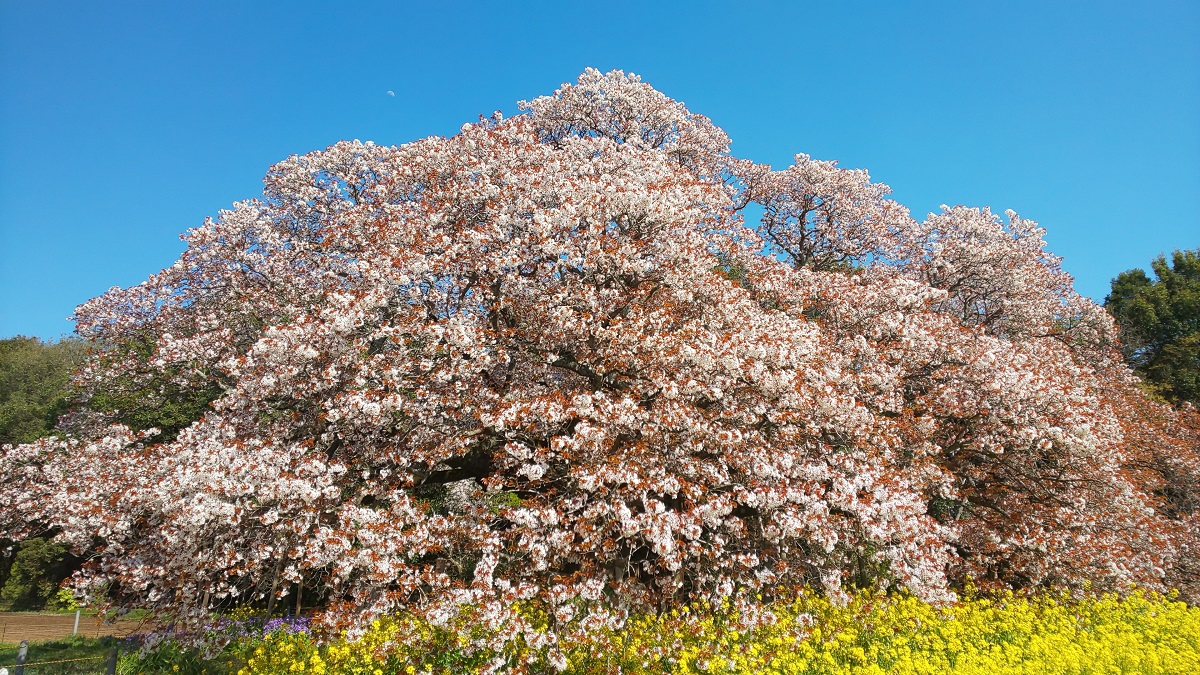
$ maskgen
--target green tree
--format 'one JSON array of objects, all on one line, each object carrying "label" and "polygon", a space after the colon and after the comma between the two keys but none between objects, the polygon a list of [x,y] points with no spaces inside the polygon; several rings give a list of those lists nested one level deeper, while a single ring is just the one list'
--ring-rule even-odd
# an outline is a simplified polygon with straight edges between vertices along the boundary
[{"label": "green tree", "polygon": [[[32,337],[18,336],[0,340],[0,445],[28,443],[53,432],[59,416],[68,410],[72,393],[70,382],[70,374],[82,361],[86,353],[86,342],[71,337],[52,344]],[[65,546],[37,538],[16,543],[0,535],[0,605],[21,609],[38,609],[55,596],[59,583],[78,565],[78,560],[68,554]]]},{"label": "green tree", "polygon": [[22,610],[41,609],[56,598],[61,582],[78,567],[78,560],[70,554],[65,545],[38,537],[20,542],[10,567],[8,577],[0,591],[0,605],[11,610]]},{"label": "green tree", "polygon": [[85,342],[70,337],[55,343],[47,343],[36,338],[19,336],[0,340],[0,445],[26,443],[51,433],[57,419],[68,407],[70,374],[82,360],[86,351]]},{"label": "green tree", "polygon": [[1120,327],[1124,353],[1128,362],[1156,393],[1173,402],[1188,401],[1200,405],[1200,249],[1175,251],[1169,264],[1165,256],[1159,256],[1151,265],[1155,278],[1151,279],[1142,269],[1133,269],[1122,273],[1113,280],[1105,305]]}]

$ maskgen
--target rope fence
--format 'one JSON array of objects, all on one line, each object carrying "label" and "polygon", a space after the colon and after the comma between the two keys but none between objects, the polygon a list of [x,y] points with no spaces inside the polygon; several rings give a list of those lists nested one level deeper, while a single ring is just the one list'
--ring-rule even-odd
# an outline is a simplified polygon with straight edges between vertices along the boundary
[{"label": "rope fence", "polygon": [[13,668],[20,666],[27,668],[34,668],[39,666],[75,662],[103,660],[107,659],[107,656],[95,656],[91,657],[85,657],[70,659],[65,659],[46,661],[19,663],[4,665],[0,665],[0,668]]},{"label": "rope fence", "polygon": [[110,649],[106,656],[98,656],[31,662],[27,661],[28,641],[21,641],[15,664],[8,665],[0,665],[0,675],[26,675],[26,669],[32,671],[27,675],[36,675],[38,668],[51,665],[78,662],[105,661],[105,671],[105,675],[115,675],[118,655],[118,651],[115,647]]}]

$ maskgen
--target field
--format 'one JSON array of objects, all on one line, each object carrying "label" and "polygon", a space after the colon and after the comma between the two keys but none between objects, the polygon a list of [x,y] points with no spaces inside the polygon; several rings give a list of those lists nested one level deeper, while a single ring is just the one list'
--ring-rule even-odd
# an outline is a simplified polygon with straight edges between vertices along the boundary
[{"label": "field", "polygon": [[[111,648],[120,647],[120,642],[112,637],[96,638],[73,636],[66,638],[34,642],[29,645],[24,675],[92,675],[105,672],[105,667]],[[0,643],[0,667],[8,667],[10,674],[14,670],[19,646],[11,643]]]},{"label": "field", "polygon": [[[411,615],[388,616],[376,621],[355,637],[313,635],[305,622],[272,621],[264,628],[258,620],[227,623],[240,638],[206,654],[169,640],[140,658],[134,642],[79,637],[31,645],[31,662],[61,659],[89,659],[25,671],[27,675],[80,675],[102,671],[103,658],[114,645],[121,649],[118,674],[169,672],[192,675],[280,675],[303,672],[318,675],[415,675],[497,673],[532,675],[696,675],[715,672],[727,675],[933,675],[1119,674],[1190,675],[1200,671],[1200,610],[1166,596],[1137,592],[1127,597],[1105,596],[1074,599],[1053,593],[1021,597],[1007,594],[973,597],[937,608],[907,595],[861,593],[842,606],[808,592],[791,601],[735,607],[694,605],[658,615],[633,616],[619,629],[575,634],[567,623],[552,629],[536,610],[523,611],[531,632],[493,648],[488,645],[496,633],[479,624],[469,608],[448,624],[436,626]],[[0,645],[0,666],[13,666],[14,645]]]},{"label": "field", "polygon": [[[75,618],[74,613],[9,612],[0,612],[0,644],[15,644],[22,640],[34,642],[62,639],[72,635]],[[78,634],[83,637],[97,638],[105,636],[125,637],[143,630],[141,622],[128,620],[111,623],[102,623],[93,616],[80,616]]]},{"label": "field", "polygon": [[[111,648],[120,644],[116,638],[122,638],[146,630],[141,621],[125,620],[112,623],[101,622],[94,616],[84,615],[80,617],[78,635],[72,635],[75,619],[75,613],[25,612],[0,612],[0,667],[7,667],[11,673],[16,662],[19,642],[23,640],[29,642],[25,675],[84,675],[104,672],[105,661]],[[51,662],[41,668],[35,664]]]},{"label": "field", "polygon": [[[305,621],[262,621],[226,622],[241,637],[207,655],[169,640],[142,657],[133,641],[78,636],[31,644],[29,663],[61,661],[43,668],[26,668],[26,675],[80,675],[103,672],[104,659],[114,646],[121,651],[118,674],[171,672],[188,675],[281,675],[300,672],[329,675],[424,675],[498,672],[531,675],[696,675],[715,672],[727,675],[937,675],[1091,674],[1096,673],[1190,675],[1200,671],[1200,610],[1165,596],[1137,592],[1127,597],[1106,596],[1074,599],[1058,594],[976,596],[936,608],[907,595],[858,594],[842,607],[810,592],[790,601],[736,607],[695,605],[658,615],[632,616],[620,629],[573,635],[569,624],[551,628],[536,611],[523,612],[532,632],[495,649],[488,647],[490,631],[477,624],[469,608],[449,624],[436,626],[411,615],[395,615],[376,621],[354,638],[312,635]],[[0,644],[0,667],[15,665],[16,646]],[[46,631],[60,630],[52,615],[41,615]],[[122,631],[137,630],[136,621],[117,625]]]}]

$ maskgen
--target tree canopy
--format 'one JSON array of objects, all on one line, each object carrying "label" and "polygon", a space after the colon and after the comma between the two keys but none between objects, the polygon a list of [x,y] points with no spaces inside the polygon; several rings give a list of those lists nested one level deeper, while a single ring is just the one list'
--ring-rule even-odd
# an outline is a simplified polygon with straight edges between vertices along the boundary
[{"label": "tree canopy", "polygon": [[85,347],[81,340],[65,339],[56,343],[47,343],[35,338],[19,336],[0,340],[0,445],[27,443],[48,434],[55,426],[58,416],[68,409],[69,385],[70,374],[84,358]]},{"label": "tree canopy", "polygon": [[[5,449],[0,474],[18,477],[0,495],[0,517],[12,528],[60,527],[62,541],[97,549],[78,581],[119,606],[148,605],[181,617],[212,606],[310,591],[324,598],[324,620],[334,625],[405,607],[439,622],[466,608],[510,638],[527,627],[513,602],[541,603],[557,621],[594,629],[632,609],[814,585],[837,597],[847,586],[879,584],[941,601],[969,578],[989,587],[1192,588],[1196,581],[1197,416],[1146,399],[1123,364],[1110,315],[1076,292],[1034,221],[956,205],[917,221],[865,172],[800,155],[782,170],[730,156],[726,133],[634,76],[590,70],[552,94],[522,103],[518,117],[481,119],[451,138],[433,137],[392,148],[354,141],[280,162],[266,176],[264,193],[187,232],[180,260],[135,287],[112,290],[77,309],[78,331],[110,347],[91,358],[79,374],[83,404],[133,391],[167,391],[196,402],[169,434],[130,422],[110,405],[95,406],[68,438]],[[742,218],[750,203],[763,207],[758,224]]]},{"label": "tree canopy", "polygon": [[[18,336],[0,340],[0,445],[28,443],[52,433],[60,416],[69,410],[71,394],[70,375],[85,357],[86,344],[71,337],[52,344],[32,337]],[[58,584],[73,571],[72,565],[76,560],[66,555],[66,548],[60,543],[51,544],[39,537],[18,544],[8,539],[8,531],[0,533],[0,606],[37,610],[53,596]],[[8,484],[0,477],[0,490]]]},{"label": "tree canopy", "polygon": [[1153,280],[1141,269],[1132,269],[1118,275],[1112,282],[1111,292],[1105,300],[1105,306],[1113,315],[1120,329],[1123,354],[1135,371],[1161,395],[1174,402],[1188,401],[1200,406],[1200,249],[1174,252],[1169,263],[1165,256],[1160,256],[1150,264],[1155,276]]}]

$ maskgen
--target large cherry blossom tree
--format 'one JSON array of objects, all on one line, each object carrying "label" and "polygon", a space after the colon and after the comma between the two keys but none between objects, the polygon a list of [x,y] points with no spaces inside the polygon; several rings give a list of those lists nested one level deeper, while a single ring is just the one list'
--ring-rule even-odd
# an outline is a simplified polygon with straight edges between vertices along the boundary
[{"label": "large cherry blossom tree", "polygon": [[[441,620],[469,606],[488,625],[524,630],[513,601],[542,602],[559,622],[610,620],[629,610],[817,584],[836,595],[849,585],[885,585],[942,601],[967,577],[990,586],[1197,587],[1198,429],[1194,409],[1173,410],[1142,397],[1121,362],[1108,315],[1077,293],[1033,221],[951,206],[919,223],[865,172],[800,155],[783,171],[730,156],[725,132],[630,74],[589,71],[552,94],[521,104],[522,114],[464,125],[458,135],[390,147],[348,141],[271,167],[262,198],[243,202],[183,235],[188,248],[173,265],[133,288],[112,290],[77,309],[78,332],[102,345],[77,376],[81,407],[54,439],[3,449],[0,521],[14,533],[51,531],[91,557],[78,585],[116,606],[150,606],[183,618],[216,607],[315,596],[333,626],[405,607]],[[173,404],[171,422],[146,429],[154,410]],[[750,204],[760,204],[760,222],[742,218]]]}]

